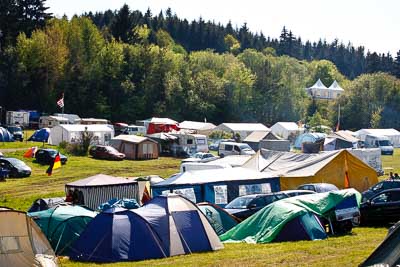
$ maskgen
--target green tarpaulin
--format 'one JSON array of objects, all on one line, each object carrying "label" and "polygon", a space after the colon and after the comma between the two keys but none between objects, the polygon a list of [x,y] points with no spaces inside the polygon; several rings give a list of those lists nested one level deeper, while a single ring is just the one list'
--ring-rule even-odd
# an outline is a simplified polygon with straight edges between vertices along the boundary
[{"label": "green tarpaulin", "polygon": [[353,189],[344,189],[346,190],[334,191],[326,193],[304,195],[280,200],[269,205],[264,208],[235,227],[220,236],[221,241],[226,242],[268,243],[274,241],[286,224],[297,217],[311,212],[316,215],[323,216],[330,212],[337,205],[346,198],[356,196],[358,204],[360,203],[361,197],[360,193]]},{"label": "green tarpaulin", "polygon": [[28,214],[36,223],[41,229],[46,236],[57,255],[67,255],[72,244],[80,235],[86,227],[86,226],[96,215],[96,213],[90,210],[80,206],[66,205],[62,205],[43,211],[28,213]]}]

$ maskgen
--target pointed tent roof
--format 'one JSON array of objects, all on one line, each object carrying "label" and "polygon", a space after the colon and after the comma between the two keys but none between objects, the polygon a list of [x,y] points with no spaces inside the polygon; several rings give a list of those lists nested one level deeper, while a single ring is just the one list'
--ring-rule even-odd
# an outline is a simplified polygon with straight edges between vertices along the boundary
[{"label": "pointed tent roof", "polygon": [[338,84],[336,80],[335,80],[329,88],[329,89],[339,91],[344,91],[344,89],[340,87],[340,85]]},{"label": "pointed tent roof", "polygon": [[96,174],[98,175],[91,176],[87,178],[66,184],[66,186],[78,186],[82,187],[101,186],[110,185],[121,184],[125,184],[138,183],[132,179],[128,179],[120,177],[116,177],[103,174]]},{"label": "pointed tent roof", "polygon": [[328,89],[322,82],[319,78],[318,81],[312,86],[306,89]]}]

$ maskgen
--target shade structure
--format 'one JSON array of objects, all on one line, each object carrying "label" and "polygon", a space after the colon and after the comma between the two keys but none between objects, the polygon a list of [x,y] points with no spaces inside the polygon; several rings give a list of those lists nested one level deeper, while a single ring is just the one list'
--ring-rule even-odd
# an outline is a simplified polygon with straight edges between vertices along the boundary
[{"label": "shade structure", "polygon": [[325,152],[317,154],[305,154],[273,151],[262,149],[243,165],[243,167],[264,172],[272,177],[280,177],[280,186],[281,190],[296,189],[300,184],[313,183],[331,183],[342,189],[349,187],[354,188],[361,192],[367,189],[378,182],[376,171],[371,167],[355,156],[346,150],[340,150]]},{"label": "shade structure", "polygon": [[136,180],[119,177],[115,177],[107,175],[102,174],[98,174],[87,178],[66,184],[65,189],[67,194],[70,190],[73,192],[77,190],[82,201],[78,204],[84,205],[94,210],[101,204],[106,202],[113,198],[117,198],[122,199],[122,198],[135,199],[139,202],[138,184]]},{"label": "shade structure", "polygon": [[157,258],[161,258],[188,253],[217,250],[223,247],[218,237],[205,217],[192,202],[176,194],[165,196],[155,197],[141,208],[132,210],[120,209],[111,209],[100,214],[92,221],[74,244],[70,255],[71,259],[79,261],[104,262],[130,261]]},{"label": "shade structure", "polygon": [[40,229],[26,213],[5,208],[0,208],[0,266],[24,267],[29,266],[58,266],[57,260],[53,251],[48,241]]},{"label": "shade structure", "polygon": [[49,241],[53,249],[57,255],[67,255],[72,244],[80,235],[86,227],[89,222],[96,216],[96,213],[86,208],[75,205],[62,205],[42,211],[27,213],[32,218],[41,229]]}]

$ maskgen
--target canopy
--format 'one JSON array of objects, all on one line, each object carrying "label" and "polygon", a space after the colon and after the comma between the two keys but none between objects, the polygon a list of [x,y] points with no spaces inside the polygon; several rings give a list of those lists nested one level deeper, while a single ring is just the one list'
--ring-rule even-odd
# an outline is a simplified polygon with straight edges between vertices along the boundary
[{"label": "canopy", "polygon": [[94,210],[101,204],[106,202],[114,198],[133,198],[139,201],[138,190],[138,184],[136,180],[126,178],[116,177],[111,176],[102,174],[97,175],[93,176],[80,180],[66,184],[65,186],[66,194],[70,191],[77,191],[80,200],[78,204],[84,205]]},{"label": "canopy", "polygon": [[334,81],[329,88],[329,89],[339,91],[344,91],[344,89],[340,86],[336,80],[334,80]]},{"label": "canopy", "polygon": [[317,154],[305,154],[273,151],[262,149],[243,165],[244,168],[249,168],[258,171],[267,173],[269,177],[280,177],[280,184],[281,190],[296,189],[300,184],[311,183],[319,183],[324,182],[333,184],[340,188],[352,187],[360,191],[364,191],[378,182],[376,171],[371,167],[346,150],[340,150],[325,152]]},{"label": "canopy", "polygon": [[[267,206],[235,227],[220,236],[221,241],[226,242],[266,243],[274,241],[278,237],[283,239],[283,230],[290,230],[294,232],[285,234],[291,236],[295,241],[299,231],[290,227],[283,229],[296,218],[300,216],[307,216],[308,218],[302,218],[302,221],[306,220],[311,223],[304,226],[311,228],[305,231],[308,233],[306,239],[312,240],[317,239],[322,239],[326,237],[316,223],[310,217],[314,214],[322,217],[333,209],[345,199],[355,195],[359,204],[361,197],[360,193],[353,189],[345,189],[347,190],[333,191],[324,193],[305,195],[279,200]],[[291,240],[287,236],[286,240]]]},{"label": "canopy", "polygon": [[322,82],[319,78],[318,81],[312,86],[306,89],[312,90],[310,89],[320,89],[325,90],[323,89],[328,89]]},{"label": "canopy", "polygon": [[196,203],[205,201],[219,205],[223,207],[235,198],[242,195],[256,193],[265,193],[279,191],[279,178],[270,176],[270,174],[260,172],[248,169],[238,167],[238,168],[209,169],[203,170],[192,170],[177,174],[172,176],[168,179],[152,186],[153,196],[161,195],[167,192],[172,192],[181,194]]}]

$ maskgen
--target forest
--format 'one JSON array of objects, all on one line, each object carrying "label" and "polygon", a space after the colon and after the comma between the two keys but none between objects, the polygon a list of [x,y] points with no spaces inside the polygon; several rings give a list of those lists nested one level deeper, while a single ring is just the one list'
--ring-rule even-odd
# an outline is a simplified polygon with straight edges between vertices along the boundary
[{"label": "forest", "polygon": [[[153,116],[170,117],[176,120],[193,120],[215,122],[261,122],[268,126],[278,121],[301,121],[305,123],[336,125],[339,104],[341,108],[340,129],[355,129],[373,127],[400,128],[400,79],[400,50],[395,59],[389,54],[379,54],[368,51],[363,47],[354,48],[351,44],[345,45],[335,41],[329,44],[322,40],[316,43],[304,42],[285,27],[279,39],[272,39],[260,33],[251,33],[245,24],[237,30],[229,23],[225,26],[200,19],[190,22],[181,19],[169,9],[154,16],[149,10],[144,14],[125,5],[118,10],[101,13],[77,15],[71,18],[56,18],[49,14],[44,0],[6,0],[0,2],[0,105],[4,110],[33,109],[47,113],[60,112],[56,102],[64,94],[65,112],[78,114],[83,117],[105,118],[115,122],[132,122]],[[345,93],[335,101],[312,100],[304,90],[320,78],[327,87],[335,80],[345,89]]]}]

